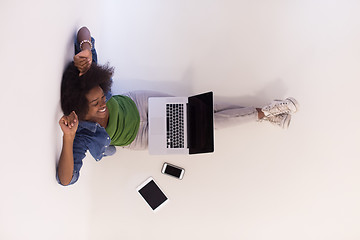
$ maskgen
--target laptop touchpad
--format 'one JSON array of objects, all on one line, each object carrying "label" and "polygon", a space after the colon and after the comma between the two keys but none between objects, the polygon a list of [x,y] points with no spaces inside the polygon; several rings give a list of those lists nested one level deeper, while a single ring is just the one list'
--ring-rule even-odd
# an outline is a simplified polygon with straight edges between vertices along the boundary
[{"label": "laptop touchpad", "polygon": [[156,118],[151,118],[150,121],[151,126],[150,128],[151,134],[155,134],[164,135],[165,131],[165,127],[164,120],[163,118],[158,118],[154,117]]}]

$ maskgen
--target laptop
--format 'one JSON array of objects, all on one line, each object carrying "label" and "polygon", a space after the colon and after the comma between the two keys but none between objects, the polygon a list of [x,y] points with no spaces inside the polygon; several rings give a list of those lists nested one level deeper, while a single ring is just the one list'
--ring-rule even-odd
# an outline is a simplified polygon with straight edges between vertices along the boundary
[{"label": "laptop", "polygon": [[154,155],[173,154],[192,154],[209,153],[214,151],[214,124],[213,101],[213,91],[189,97],[153,97],[148,99],[149,107],[148,117],[149,125],[149,153]]}]

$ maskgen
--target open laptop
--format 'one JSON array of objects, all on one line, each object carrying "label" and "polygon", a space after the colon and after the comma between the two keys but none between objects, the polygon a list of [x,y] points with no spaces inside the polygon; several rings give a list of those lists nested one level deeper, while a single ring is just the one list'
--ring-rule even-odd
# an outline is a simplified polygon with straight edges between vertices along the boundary
[{"label": "open laptop", "polygon": [[149,127],[149,154],[190,154],[209,153],[214,151],[214,127],[213,104],[213,92],[208,92],[202,94],[189,97],[159,97],[149,98],[149,111],[148,115]]}]

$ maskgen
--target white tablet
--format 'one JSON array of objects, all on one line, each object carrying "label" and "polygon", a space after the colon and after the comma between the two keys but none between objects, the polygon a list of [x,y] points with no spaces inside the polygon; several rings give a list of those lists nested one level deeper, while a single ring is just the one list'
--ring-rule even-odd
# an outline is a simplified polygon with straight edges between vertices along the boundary
[{"label": "white tablet", "polygon": [[150,177],[145,181],[136,189],[137,191],[143,198],[152,209],[154,211],[156,211],[168,201],[168,199],[166,196],[156,183],[152,177]]}]

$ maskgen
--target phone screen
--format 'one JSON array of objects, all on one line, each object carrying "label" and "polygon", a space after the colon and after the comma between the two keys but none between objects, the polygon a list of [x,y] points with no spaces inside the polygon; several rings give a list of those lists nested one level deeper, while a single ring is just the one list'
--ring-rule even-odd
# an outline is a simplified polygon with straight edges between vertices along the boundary
[{"label": "phone screen", "polygon": [[176,177],[179,178],[180,178],[182,170],[169,165],[167,165],[165,171],[165,173]]}]

